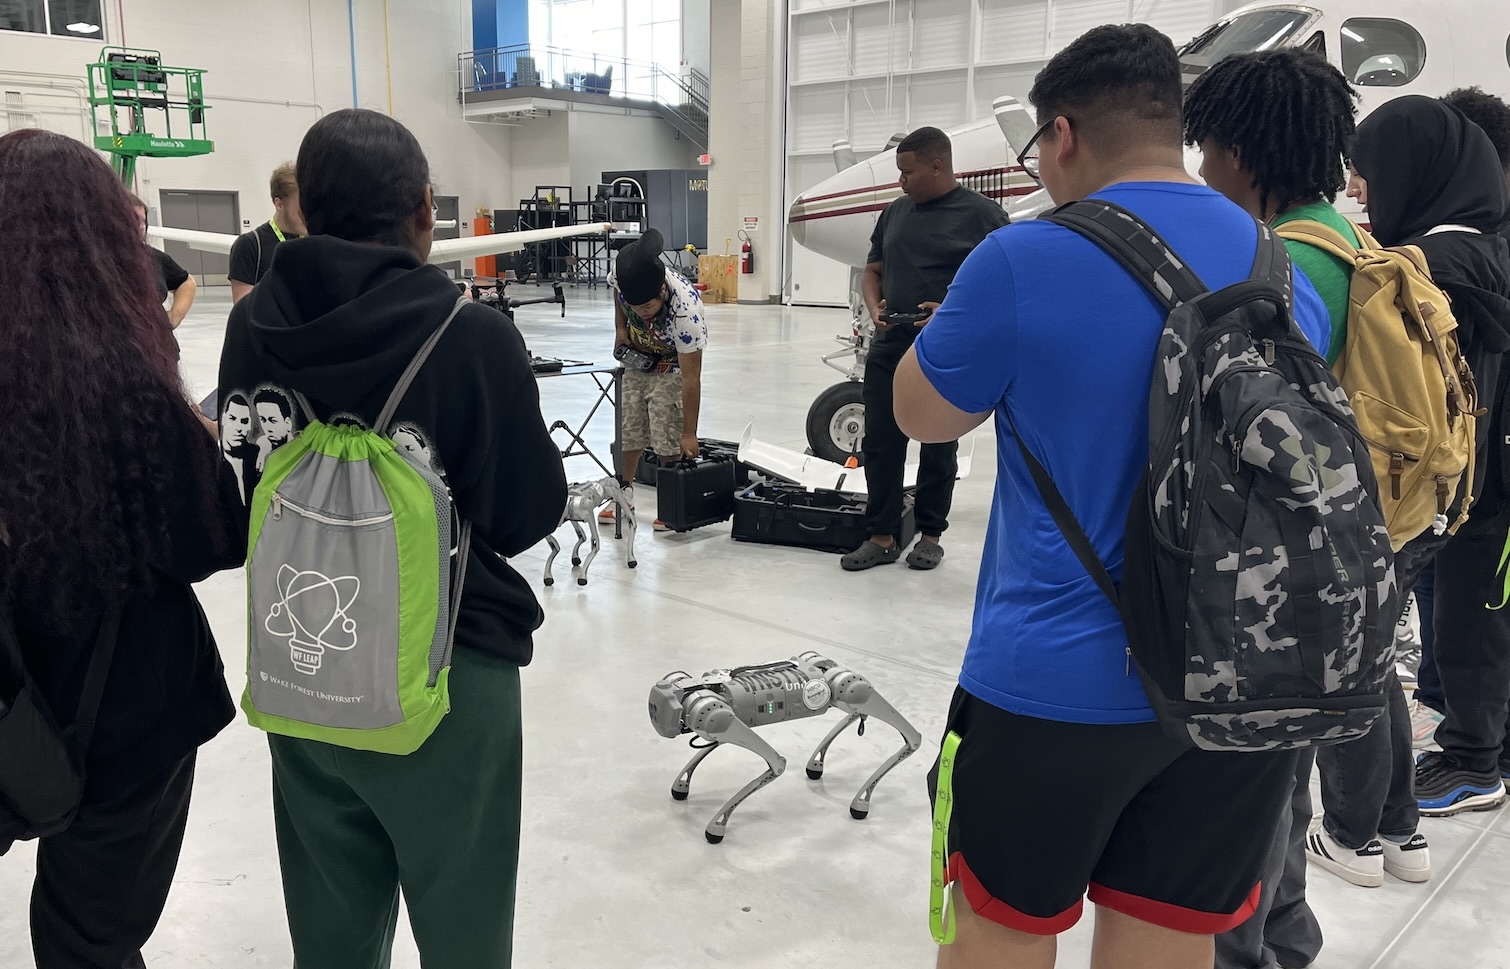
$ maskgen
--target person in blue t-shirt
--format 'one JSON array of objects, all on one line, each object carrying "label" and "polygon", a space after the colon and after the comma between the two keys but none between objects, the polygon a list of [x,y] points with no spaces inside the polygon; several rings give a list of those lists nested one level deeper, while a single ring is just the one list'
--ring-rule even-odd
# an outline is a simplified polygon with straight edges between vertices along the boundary
[{"label": "person in blue t-shirt", "polygon": [[[1052,967],[1056,936],[1078,921],[1086,894],[1098,906],[1094,964],[1167,969],[1210,969],[1215,935],[1241,923],[1254,911],[1272,832],[1284,808],[1298,755],[1293,751],[1235,754],[1192,750],[1161,732],[1131,660],[1120,617],[1063,539],[1010,438],[1009,410],[1030,449],[1047,468],[1112,575],[1120,582],[1126,517],[1148,450],[1148,396],[1165,311],[1137,280],[1089,241],[1057,225],[1029,220],[995,231],[965,261],[942,304],[896,372],[895,413],[902,430],[920,441],[953,440],[995,415],[999,469],[969,644],[947,729],[962,738],[948,777],[931,779],[953,790],[946,856],[959,934],[941,953],[940,967]],[[1145,219],[1214,290],[1249,278],[1261,230],[1250,215],[1188,175],[1183,167],[1180,64],[1170,40],[1146,25],[1096,27],[1054,57],[1039,75],[1030,96],[1042,126],[1020,160],[1059,203],[1091,196],[1113,202]],[[1308,282],[1297,276],[1294,313],[1300,328],[1323,354],[1330,338],[1325,307]]]}]

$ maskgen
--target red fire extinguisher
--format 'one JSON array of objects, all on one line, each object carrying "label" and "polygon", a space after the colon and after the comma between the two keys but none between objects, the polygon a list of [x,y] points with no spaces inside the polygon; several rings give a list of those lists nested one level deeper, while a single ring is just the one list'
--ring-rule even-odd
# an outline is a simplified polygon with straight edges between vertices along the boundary
[{"label": "red fire extinguisher", "polygon": [[741,229],[739,236],[743,241],[741,247],[741,274],[750,274],[754,273],[754,259],[752,242],[748,234]]}]

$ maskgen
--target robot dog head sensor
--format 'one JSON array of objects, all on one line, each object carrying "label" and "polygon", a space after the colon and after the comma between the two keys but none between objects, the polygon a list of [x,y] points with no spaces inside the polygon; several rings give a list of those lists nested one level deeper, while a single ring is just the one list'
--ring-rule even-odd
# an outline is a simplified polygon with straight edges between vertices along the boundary
[{"label": "robot dog head sensor", "polygon": [[814,679],[807,681],[802,690],[802,699],[804,704],[809,710],[818,711],[826,709],[831,701],[832,691],[826,679]]}]

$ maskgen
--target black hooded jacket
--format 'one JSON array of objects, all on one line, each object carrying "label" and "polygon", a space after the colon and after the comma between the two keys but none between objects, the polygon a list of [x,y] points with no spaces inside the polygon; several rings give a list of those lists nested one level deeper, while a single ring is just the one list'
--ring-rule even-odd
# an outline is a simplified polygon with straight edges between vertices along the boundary
[{"label": "black hooded jacket", "polygon": [[[1494,146],[1485,133],[1455,109],[1429,97],[1409,96],[1382,105],[1359,126],[1353,157],[1354,168],[1368,183],[1367,202],[1374,235],[1383,246],[1417,245],[1425,255],[1434,281],[1450,298],[1460,327],[1459,342],[1477,380],[1481,406],[1489,411],[1479,422],[1478,497],[1473,517],[1477,522],[1494,519],[1510,508],[1510,456],[1504,443],[1510,428],[1510,367],[1504,366],[1504,354],[1510,350],[1510,248],[1501,233],[1510,212],[1510,193]],[[1463,227],[1455,230],[1433,231],[1443,226]]]},{"label": "black hooded jacket", "polygon": [[[371,427],[400,375],[422,344],[450,314],[459,296],[457,288],[437,267],[424,265],[408,250],[315,236],[281,244],[268,274],[231,312],[220,366],[219,393],[222,451],[239,476],[244,500],[248,504],[269,451],[283,443],[302,422],[288,391],[303,392],[322,421],[351,415]],[[474,533],[456,643],[526,665],[532,657],[532,634],[544,617],[529,584],[504,561],[538,543],[558,526],[567,498],[561,455],[542,421],[536,384],[522,337],[510,319],[493,309],[472,303],[461,310],[415,379],[395,415],[396,443],[425,453],[449,481],[460,515],[473,523]]]}]

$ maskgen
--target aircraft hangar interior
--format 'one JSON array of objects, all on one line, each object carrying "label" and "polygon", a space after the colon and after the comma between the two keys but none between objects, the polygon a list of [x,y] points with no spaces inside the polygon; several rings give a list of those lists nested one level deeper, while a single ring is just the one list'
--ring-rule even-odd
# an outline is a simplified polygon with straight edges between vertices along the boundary
[{"label": "aircraft hangar interior", "polygon": [[1510,609],[1503,611],[1510,494],[1510,4],[1487,0],[0,0],[0,399],[8,419],[0,484],[0,966],[57,969],[832,967],[979,969],[1510,969]]}]

